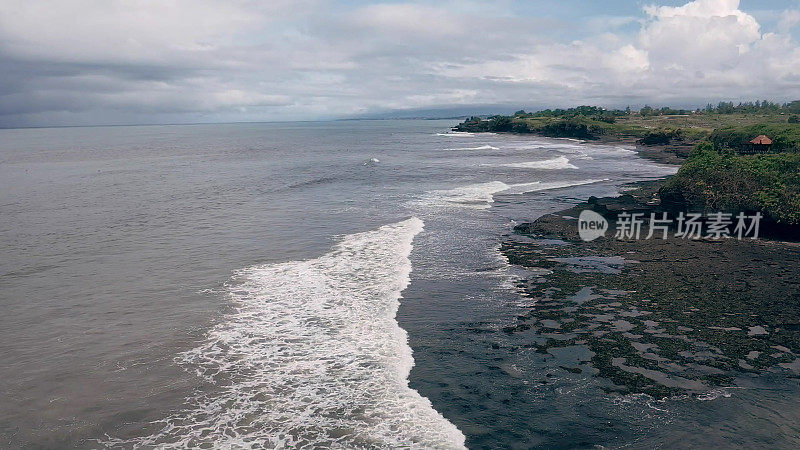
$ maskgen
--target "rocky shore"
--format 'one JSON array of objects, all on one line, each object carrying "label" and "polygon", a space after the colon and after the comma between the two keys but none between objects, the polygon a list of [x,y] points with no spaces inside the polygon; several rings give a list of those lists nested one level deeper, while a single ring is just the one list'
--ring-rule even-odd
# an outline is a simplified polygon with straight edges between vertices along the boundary
[{"label": "rocky shore", "polygon": [[684,142],[667,144],[649,145],[641,145],[636,137],[608,136],[601,136],[594,142],[618,145],[620,144],[635,147],[640,157],[659,163],[673,165],[682,165],[686,160],[695,145],[691,142],[688,143]]},{"label": "rocky shore", "polygon": [[[657,191],[663,181],[639,183],[619,197],[595,199],[559,213],[546,215],[531,223],[518,225],[500,248],[510,263],[524,267],[528,275],[517,284],[522,294],[532,300],[532,309],[503,330],[543,353],[552,353],[562,347],[583,346],[591,352],[591,373],[608,381],[608,390],[623,393],[644,393],[659,398],[682,394],[701,395],[718,386],[735,386],[744,378],[772,374],[783,377],[797,377],[800,372],[800,243],[768,238],[738,240],[734,238],[689,240],[671,236],[667,239],[615,239],[616,219],[622,212],[661,213]],[[586,243],[578,237],[577,217],[584,209],[592,209],[608,219],[610,228],[604,237]],[[641,155],[660,162],[679,162],[680,154],[660,148]],[[567,369],[579,371],[588,369],[574,366]]]}]

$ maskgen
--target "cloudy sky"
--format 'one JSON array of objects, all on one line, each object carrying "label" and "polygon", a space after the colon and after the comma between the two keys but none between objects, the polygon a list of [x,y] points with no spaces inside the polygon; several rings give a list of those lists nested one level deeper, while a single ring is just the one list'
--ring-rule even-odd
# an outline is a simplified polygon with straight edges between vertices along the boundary
[{"label": "cloudy sky", "polygon": [[19,126],[296,120],[311,120],[383,114],[387,111],[459,108],[465,111],[484,105],[531,108],[595,104],[609,107],[650,104],[678,107],[703,105],[708,101],[769,99],[777,101],[800,99],[800,0],[667,0],[441,1],[185,0],[0,0],[0,126]]}]

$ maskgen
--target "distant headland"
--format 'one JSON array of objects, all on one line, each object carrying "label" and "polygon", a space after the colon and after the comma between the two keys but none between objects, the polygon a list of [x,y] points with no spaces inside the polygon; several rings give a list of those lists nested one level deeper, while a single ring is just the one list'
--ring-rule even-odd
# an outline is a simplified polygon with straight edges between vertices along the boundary
[{"label": "distant headland", "polygon": [[645,107],[637,111],[585,106],[566,109],[548,109],[536,112],[518,111],[512,115],[500,115],[468,118],[454,127],[453,131],[528,133],[547,137],[583,139],[636,145],[640,155],[663,163],[682,164],[682,168],[659,189],[660,199],[679,208],[706,211],[758,211],[775,224],[800,225],[800,101],[776,103],[765,100],[735,104],[726,101],[693,110]]}]

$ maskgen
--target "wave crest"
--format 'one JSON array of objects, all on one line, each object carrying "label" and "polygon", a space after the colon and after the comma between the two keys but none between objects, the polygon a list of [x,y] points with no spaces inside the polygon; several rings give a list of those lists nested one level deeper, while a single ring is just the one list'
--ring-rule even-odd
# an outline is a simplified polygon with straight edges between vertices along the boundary
[{"label": "wave crest", "polygon": [[189,400],[186,408],[164,421],[164,427],[159,433],[127,443],[137,446],[182,447],[265,447],[270,448],[363,447],[464,448],[464,435],[434,409],[429,401],[407,385],[413,360],[406,333],[395,320],[401,294],[408,284],[411,267],[409,257],[414,236],[423,230],[423,221],[413,218],[372,231],[345,236],[328,254],[313,260],[255,266],[236,272],[230,294],[235,309],[228,319],[213,328],[204,344],[181,355],[181,361],[221,389],[219,393],[199,395]]},{"label": "wave crest", "polygon": [[501,166],[514,168],[535,169],[553,170],[566,169],[578,169],[578,167],[570,163],[570,160],[564,156],[561,156],[546,160],[525,162],[504,164]]},{"label": "wave crest", "polygon": [[543,182],[537,181],[528,183],[508,184],[498,181],[474,184],[447,190],[436,190],[427,192],[418,200],[412,204],[425,207],[454,207],[478,209],[488,209],[494,201],[494,195],[499,193],[508,194],[519,194],[572,187],[608,181],[608,179],[587,179],[574,181],[556,182]]},{"label": "wave crest", "polygon": [[481,145],[483,146],[467,147],[449,148],[446,150],[500,150],[498,149],[500,148],[489,145]]},{"label": "wave crest", "polygon": [[508,184],[498,181],[469,185],[452,189],[429,191],[424,194],[417,204],[428,207],[462,207],[478,209],[487,209],[494,200],[493,194],[510,189]]}]

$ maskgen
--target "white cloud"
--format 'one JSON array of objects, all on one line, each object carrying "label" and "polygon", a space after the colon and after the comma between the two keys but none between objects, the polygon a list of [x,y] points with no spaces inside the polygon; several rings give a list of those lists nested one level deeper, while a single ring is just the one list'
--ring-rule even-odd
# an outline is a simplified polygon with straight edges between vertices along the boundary
[{"label": "white cloud", "polygon": [[167,58],[184,58],[191,54],[208,52],[225,44],[238,31],[257,24],[253,16],[247,12],[245,1],[222,2],[211,0],[172,0],[168,1],[148,0],[129,1],[119,0],[76,0],[60,1],[2,0],[0,4],[0,33],[3,49],[12,54],[29,58],[46,58],[53,61],[138,62],[165,62]]},{"label": "white cloud", "polygon": [[784,33],[789,33],[800,21],[800,10],[787,10],[782,13],[779,21],[778,28],[779,32]]},{"label": "white cloud", "polygon": [[534,46],[508,60],[494,60],[443,67],[440,74],[462,78],[484,77],[494,80],[528,84],[530,88],[518,87],[518,93],[527,93],[532,99],[547,103],[548,97],[584,102],[603,98],[618,102],[626,97],[641,102],[677,101],[698,103],[728,98],[750,99],[767,97],[781,100],[789,96],[800,97],[800,63],[798,45],[788,34],[762,33],[760,25],[753,16],[739,9],[739,0],[697,0],[678,7],[647,6],[643,9],[647,15],[637,36],[627,39],[622,35],[606,34],[568,44],[548,44]]},{"label": "white cloud", "polygon": [[440,37],[451,35],[460,35],[463,31],[463,25],[460,21],[458,16],[440,7],[432,6],[397,3],[398,4],[381,4],[369,5],[353,13],[353,23],[365,27],[382,32],[405,34],[410,33],[429,36]]},{"label": "white cloud", "polygon": [[722,17],[727,17],[732,16],[742,20],[742,22],[750,22],[750,17],[741,11],[739,9],[740,0],[696,0],[679,7],[675,7],[650,5],[645,7],[644,11],[652,17],[657,17],[662,19],[678,17],[693,17],[697,18]]},{"label": "white cloud", "polygon": [[[800,98],[800,49],[790,33],[800,19],[798,11],[777,11],[784,19],[772,30],[764,30],[754,16],[742,10],[738,0],[695,0],[680,6],[646,6],[638,16],[591,18],[582,23],[563,24],[545,17],[515,15],[512,0],[500,3],[468,2],[434,2],[382,3],[352,6],[305,0],[0,0],[0,124],[81,123],[124,121],[271,120],[331,117],[390,108],[423,108],[473,104],[565,106],[584,102],[615,106],[628,104],[678,102],[695,104],[723,99]],[[582,31],[566,40],[563,33]]]},{"label": "white cloud", "polygon": [[706,70],[732,69],[742,55],[749,52],[753,45],[761,39],[760,27],[755,18],[739,10],[739,0],[697,0],[680,7],[652,7],[644,8],[651,17],[640,36],[641,45],[649,52],[654,69],[667,69],[690,70],[701,67]]},{"label": "white cloud", "polygon": [[800,95],[800,86],[794,82],[800,72],[797,56],[798,44],[787,34],[764,33],[754,17],[741,10],[739,0],[697,0],[680,7],[649,7],[645,9],[650,18],[642,30],[638,45],[648,52],[652,71],[650,79],[653,84],[667,86],[669,80],[676,95],[682,92],[706,92],[711,95],[725,95],[737,98],[742,97]]},{"label": "white cloud", "polygon": [[649,55],[648,51],[639,49],[630,44],[628,44],[608,54],[606,61],[606,66],[611,69],[623,74],[632,73],[640,73],[646,71],[650,68]]}]

